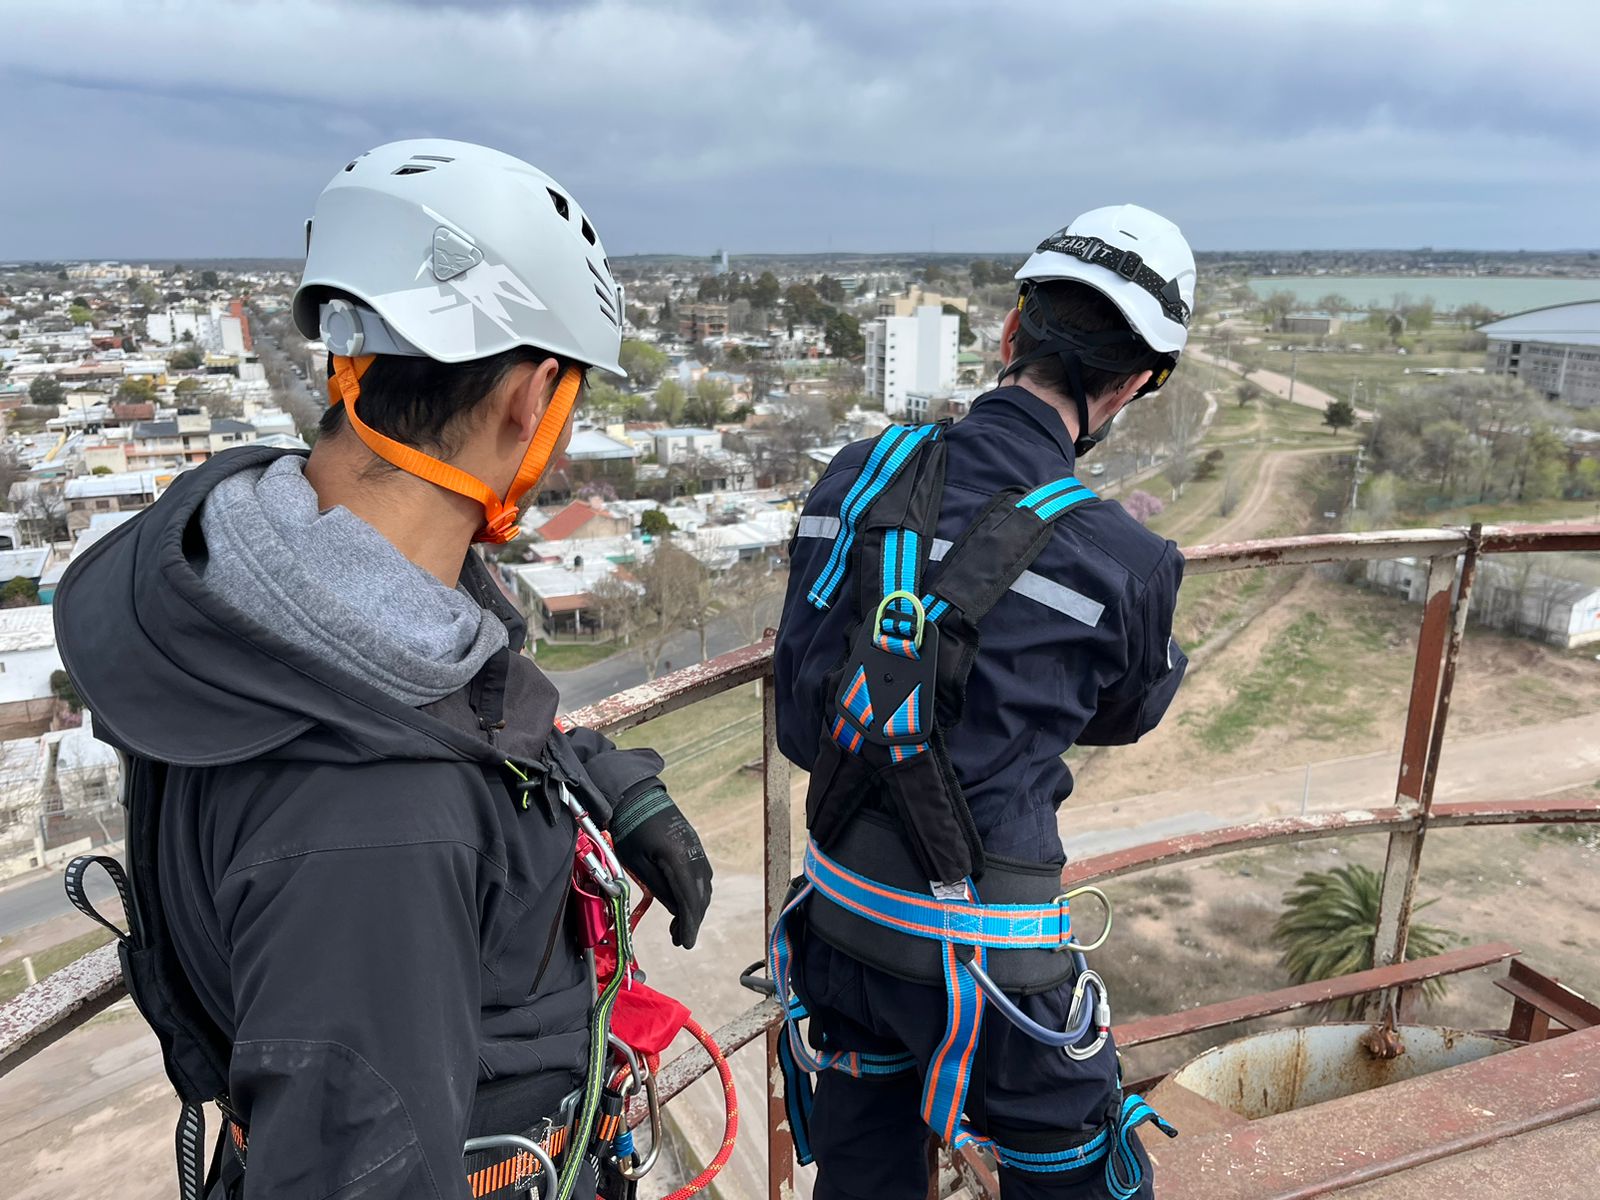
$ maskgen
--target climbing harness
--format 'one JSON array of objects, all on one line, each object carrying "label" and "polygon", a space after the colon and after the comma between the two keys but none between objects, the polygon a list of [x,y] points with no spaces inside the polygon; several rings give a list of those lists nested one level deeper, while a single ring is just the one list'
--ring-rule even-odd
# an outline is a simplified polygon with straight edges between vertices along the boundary
[{"label": "climbing harness", "polygon": [[[599,830],[565,778],[556,770],[534,772],[505,760],[523,809],[538,788],[559,801],[576,823],[572,878],[576,912],[571,925],[591,970],[594,992],[584,1084],[562,1100],[557,1112],[523,1129],[471,1138],[464,1145],[464,1171],[474,1200],[528,1193],[542,1200],[569,1200],[587,1170],[600,1181],[604,1200],[632,1200],[636,1184],[655,1165],[663,1139],[657,1073],[660,1055],[683,1028],[710,1053],[722,1083],[727,1106],[726,1134],[720,1152],[692,1183],[672,1194],[671,1200],[687,1200],[705,1189],[730,1159],[739,1123],[732,1073],[716,1043],[680,1003],[644,985],[634,960],[632,934],[651,901],[648,892],[630,915],[630,882],[606,835]],[[176,1137],[180,1200],[201,1200],[215,1181],[225,1144],[241,1169],[248,1163],[248,1126],[228,1100],[226,1085],[230,1046],[205,1014],[183,976],[161,918],[159,897],[153,891],[157,804],[130,806],[128,849],[132,880],[115,859],[101,855],[82,855],[67,865],[64,888],[75,907],[114,933],[130,994],[159,1036],[168,1073],[183,1102]],[[87,895],[84,878],[94,866],[103,869],[118,889],[127,929],[101,914]],[[651,1150],[640,1158],[627,1120],[629,1101],[642,1096],[652,1131]],[[217,1102],[224,1118],[224,1134],[208,1171],[203,1104]],[[125,770],[128,789],[151,773],[150,785],[159,788],[162,765],[131,757]]]},{"label": "climbing harness", "polygon": [[[1118,1200],[1133,1196],[1143,1181],[1140,1162],[1128,1147],[1132,1128],[1150,1121],[1169,1136],[1177,1136],[1138,1096],[1117,1097],[1102,1126],[1071,1146],[1034,1149],[1002,1145],[968,1125],[964,1109],[985,1015],[991,1009],[1033,1039],[1080,1061],[1095,1057],[1107,1043],[1111,1021],[1107,988],[1084,956],[1106,943],[1112,923],[1109,901],[1094,887],[1061,892],[1056,865],[1021,863],[985,853],[949,758],[944,736],[960,724],[967,675],[978,652],[978,624],[1049,543],[1054,523],[1096,495],[1074,477],[996,494],[944,555],[932,580],[923,579],[934,547],[945,469],[945,423],[892,427],[877,439],[842,504],[833,546],[806,599],[821,610],[834,604],[851,573],[859,582],[849,653],[824,691],[831,699],[807,796],[808,841],[801,870],[769,938],[767,972],[787,1024],[778,1048],[790,1121],[800,1162],[810,1162],[811,1074],[832,1069],[863,1077],[901,1073],[916,1067],[910,1054],[876,1055],[809,1045],[800,1024],[809,1015],[793,986],[793,927],[796,921],[863,961],[945,990],[946,1029],[923,1078],[921,1119],[952,1148],[979,1147],[1012,1170],[1067,1171],[1103,1162],[1107,1187]],[[1073,993],[1064,1030],[1047,1029],[1025,1014],[1008,993],[1034,994],[1070,981]],[[1103,927],[1087,943],[1073,936],[1069,906],[1079,897],[1093,897],[1104,909]]]}]

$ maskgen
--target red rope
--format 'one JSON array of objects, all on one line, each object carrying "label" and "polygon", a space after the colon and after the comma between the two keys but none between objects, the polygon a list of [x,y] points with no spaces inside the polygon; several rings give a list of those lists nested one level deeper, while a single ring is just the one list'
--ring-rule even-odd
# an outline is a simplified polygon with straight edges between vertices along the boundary
[{"label": "red rope", "polygon": [[706,1030],[691,1017],[686,1020],[684,1027],[706,1050],[715,1066],[723,1088],[726,1118],[724,1139],[720,1149],[706,1167],[688,1184],[671,1193],[665,1200],[687,1200],[702,1193],[729,1162],[736,1142],[738,1127],[738,1103],[732,1072],[719,1046]]}]

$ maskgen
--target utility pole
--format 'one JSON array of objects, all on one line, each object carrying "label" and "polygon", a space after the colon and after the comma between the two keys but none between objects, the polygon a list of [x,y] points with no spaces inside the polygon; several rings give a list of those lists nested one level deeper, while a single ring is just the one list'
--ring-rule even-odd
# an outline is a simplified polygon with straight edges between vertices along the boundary
[{"label": "utility pole", "polygon": [[1293,404],[1297,371],[1297,353],[1298,347],[1291,347],[1291,372],[1287,399],[1288,403]]}]

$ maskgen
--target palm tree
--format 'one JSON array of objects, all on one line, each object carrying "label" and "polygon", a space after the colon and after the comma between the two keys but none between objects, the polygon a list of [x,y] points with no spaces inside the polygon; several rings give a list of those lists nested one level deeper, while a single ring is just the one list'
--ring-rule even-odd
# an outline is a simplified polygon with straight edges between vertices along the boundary
[{"label": "palm tree", "polygon": [[[1285,897],[1285,910],[1274,926],[1272,938],[1283,951],[1280,961],[1296,983],[1328,979],[1371,968],[1382,886],[1380,874],[1362,865],[1349,865],[1326,872],[1307,872],[1296,883],[1297,890]],[[1458,936],[1440,927],[1414,923],[1409,928],[1406,949],[1407,960],[1439,954]],[[1424,997],[1435,1001],[1445,992],[1444,980],[1435,978],[1422,985]],[[1334,1006],[1350,1017],[1361,1009],[1363,998],[1355,997]]]}]

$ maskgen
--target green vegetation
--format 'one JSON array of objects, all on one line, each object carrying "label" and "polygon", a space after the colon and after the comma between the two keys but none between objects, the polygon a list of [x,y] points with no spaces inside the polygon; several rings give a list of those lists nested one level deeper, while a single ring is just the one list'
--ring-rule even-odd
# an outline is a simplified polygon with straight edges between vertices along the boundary
[{"label": "green vegetation", "polygon": [[30,404],[43,406],[60,404],[63,393],[63,389],[56,377],[52,375],[42,375],[35,378],[29,385]]},{"label": "green vegetation", "polygon": [[[1273,929],[1273,940],[1283,951],[1281,963],[1296,983],[1330,979],[1371,968],[1383,878],[1369,867],[1353,864],[1322,872],[1305,872],[1296,883],[1297,890],[1285,897],[1284,910]],[[1408,929],[1406,960],[1434,956],[1459,939],[1447,930],[1413,922]],[[1422,985],[1423,994],[1432,1001],[1444,995],[1445,981],[1437,978]],[[1365,998],[1356,997],[1336,1005],[1351,1017],[1359,1011]]]},{"label": "green vegetation", "polygon": [[[96,930],[55,946],[31,956],[37,978],[42,980],[113,939],[109,931]],[[0,1003],[7,1002],[23,991],[28,985],[25,969],[20,960],[0,968]]]},{"label": "green vegetation", "polygon": [[568,671],[582,668],[608,659],[622,650],[614,641],[557,643],[540,640],[536,643],[535,660],[542,671]]},{"label": "green vegetation", "polygon": [[[1384,629],[1350,610],[1324,614],[1312,611],[1302,614],[1268,644],[1253,667],[1238,681],[1228,702],[1201,718],[1203,739],[1220,752],[1243,745],[1264,728],[1279,728],[1291,721],[1303,726],[1305,735],[1320,741],[1336,742],[1369,734],[1373,717],[1353,696],[1359,683],[1374,683],[1374,664],[1390,662]],[[1402,661],[1394,673],[1397,681],[1406,677],[1410,665]]]},{"label": "green vegetation", "polygon": [[669,357],[654,345],[630,339],[622,342],[618,362],[627,373],[629,382],[633,387],[646,390],[654,386],[663,376],[669,364]]}]

